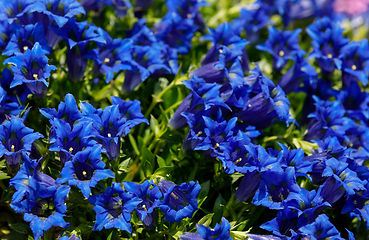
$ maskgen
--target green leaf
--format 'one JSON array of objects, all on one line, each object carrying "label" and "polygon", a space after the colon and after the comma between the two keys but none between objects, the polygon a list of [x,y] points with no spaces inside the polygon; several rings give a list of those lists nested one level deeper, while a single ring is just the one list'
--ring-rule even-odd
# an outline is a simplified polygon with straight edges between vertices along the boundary
[{"label": "green leaf", "polygon": [[203,225],[207,227],[209,227],[212,221],[212,216],[213,218],[214,213],[211,213],[206,215],[198,221],[198,224]]},{"label": "green leaf", "polygon": [[11,177],[7,175],[7,173],[0,171],[0,180],[11,178]]},{"label": "green leaf", "polygon": [[230,231],[230,235],[231,239],[236,240],[242,240],[247,239],[247,236],[245,232],[239,231]]},{"label": "green leaf", "polygon": [[161,157],[157,155],[157,162],[159,167],[165,167],[166,165],[165,160]]},{"label": "green leaf", "polygon": [[131,142],[132,147],[136,154],[136,155],[140,155],[140,153],[135,140],[133,136],[131,135],[133,134],[129,134],[128,136],[129,138],[130,144]]},{"label": "green leaf", "polygon": [[28,225],[21,223],[15,223],[13,224],[9,224],[9,227],[15,231],[23,234],[27,234],[28,231],[29,233],[31,229],[30,228]]},{"label": "green leaf", "polygon": [[200,207],[206,199],[208,195],[210,187],[210,180],[209,180],[206,182],[201,184],[201,188],[198,198],[198,202],[199,202],[198,206]]},{"label": "green leaf", "polygon": [[155,166],[155,158],[151,151],[146,148],[147,147],[142,147],[141,153],[142,159],[144,165],[143,166],[143,170],[146,177],[151,176],[152,173]]},{"label": "green leaf", "polygon": [[91,96],[93,97],[96,102],[100,101],[105,98],[109,96],[111,92],[111,87],[109,83],[108,85],[104,86],[101,90]]},{"label": "green leaf", "polygon": [[150,115],[150,127],[153,132],[154,132],[155,136],[159,136],[160,131],[159,124],[156,118],[152,115]]},{"label": "green leaf", "polygon": [[213,213],[215,214],[214,219],[215,222],[219,222],[221,218],[223,215],[223,210],[225,207],[227,203],[224,199],[220,193],[219,195],[215,201],[213,208]]},{"label": "green leaf", "polygon": [[5,168],[6,168],[6,160],[5,159],[1,161],[0,162],[0,169]]},{"label": "green leaf", "polygon": [[116,238],[117,234],[117,229],[114,228],[113,230],[109,235],[107,239],[108,240],[114,240]]},{"label": "green leaf", "polygon": [[131,160],[131,158],[129,158],[125,160],[119,165],[119,171],[127,173],[131,171],[128,166]]},{"label": "green leaf", "polygon": [[170,173],[172,169],[172,166],[166,166],[158,168],[154,173],[153,176],[159,176],[166,177],[166,175]]}]

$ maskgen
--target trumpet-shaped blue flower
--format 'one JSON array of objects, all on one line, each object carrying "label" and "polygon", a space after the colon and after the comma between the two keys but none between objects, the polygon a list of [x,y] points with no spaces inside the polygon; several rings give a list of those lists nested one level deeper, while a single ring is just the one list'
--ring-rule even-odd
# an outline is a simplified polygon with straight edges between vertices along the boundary
[{"label": "trumpet-shaped blue flower", "polygon": [[10,102],[6,101],[7,97],[7,93],[0,85],[0,124],[4,122],[6,119],[7,118],[6,115],[11,116],[11,115],[16,116],[20,114],[25,108],[22,106],[17,102]]},{"label": "trumpet-shaped blue flower", "polygon": [[331,238],[334,239],[344,239],[342,238],[341,238],[340,234],[333,224],[330,222],[328,217],[324,214],[322,214],[317,217],[313,223],[307,225],[300,228],[299,231],[301,231],[301,235],[305,236],[312,240],[323,239]]},{"label": "trumpet-shaped blue flower", "polygon": [[292,32],[290,31],[282,31],[275,28],[271,26],[268,26],[269,35],[268,36],[268,40],[263,44],[257,45],[256,48],[262,51],[265,51],[271,54],[273,58],[273,68],[278,71],[282,70],[289,59],[295,59],[295,55],[299,53],[300,54],[306,54],[300,47],[298,43],[298,34],[303,30],[297,29]]},{"label": "trumpet-shaped blue flower", "polygon": [[39,42],[45,54],[49,54],[51,49],[47,46],[47,41],[45,37],[44,27],[42,23],[36,23],[35,25],[31,24],[21,27],[23,28],[18,28],[12,36],[8,44],[2,54],[3,55],[11,56],[14,55],[21,55],[28,49],[32,49],[35,43]]},{"label": "trumpet-shaped blue flower", "polygon": [[95,52],[89,50],[90,42],[102,43],[103,45],[107,41],[101,35],[96,26],[87,24],[87,21],[83,22],[78,22],[73,18],[69,18],[67,23],[62,28],[52,27],[53,31],[65,40],[67,41],[68,48],[67,53],[67,58],[68,74],[72,80],[82,80],[87,64],[87,59],[93,59],[97,58]]},{"label": "trumpet-shaped blue flower", "polygon": [[321,68],[324,75],[328,75],[332,73],[335,68],[340,70],[342,66],[342,61],[343,60],[339,59],[340,49],[348,43],[349,39],[343,37],[343,31],[340,27],[339,24],[334,22],[326,17],[318,19],[312,24],[308,26],[306,30],[309,35],[312,39],[313,52],[309,56],[309,58],[317,58],[318,63]]},{"label": "trumpet-shaped blue flower", "polygon": [[91,187],[95,187],[98,182],[106,178],[114,178],[114,173],[109,169],[104,169],[105,163],[101,161],[101,147],[102,146],[98,145],[93,147],[88,147],[82,151],[78,152],[73,156],[71,161],[66,162],[64,167],[60,173],[61,177],[56,180],[56,184],[61,184],[67,182],[71,186],[75,185],[81,190],[84,197],[87,198],[91,195]]},{"label": "trumpet-shaped blue flower", "polygon": [[[63,186],[55,184],[55,180],[45,174],[40,173],[35,169],[32,177],[22,179],[22,183],[26,185],[28,193],[24,195],[24,188],[17,186],[14,181],[13,183],[18,191],[22,191],[23,193],[18,195],[17,201],[11,202],[11,207],[18,213],[24,213],[24,219],[26,222],[30,222],[30,226],[34,234],[34,239],[37,240],[41,238],[43,234],[43,231],[47,231],[53,226],[57,227],[58,226],[64,228],[68,227],[69,225],[63,218],[67,209],[65,202],[66,199],[70,190],[70,186],[63,185]],[[30,171],[22,173],[24,175],[29,175]]]},{"label": "trumpet-shaped blue flower", "polygon": [[95,231],[100,231],[104,228],[108,229],[112,228],[116,228],[131,233],[132,231],[131,225],[129,221],[131,220],[131,214],[134,209],[142,202],[142,200],[128,193],[123,190],[120,183],[113,182],[112,187],[108,187],[105,192],[98,195],[94,195],[89,198],[89,202],[95,207],[93,209],[96,213],[96,220],[93,229]]},{"label": "trumpet-shaped blue flower", "polygon": [[86,13],[84,9],[81,5],[77,0],[41,0],[32,5],[32,10],[30,11],[41,12],[48,16],[50,22],[55,22],[59,28],[63,27],[67,23],[69,18],[73,18],[76,15],[81,14],[85,15]]},{"label": "trumpet-shaped blue flower", "polygon": [[14,78],[12,83],[10,87],[14,87],[25,83],[32,93],[37,97],[43,97],[46,95],[49,84],[47,80],[50,76],[50,71],[57,69],[56,67],[48,64],[48,59],[44,53],[40,44],[37,41],[32,49],[33,50],[27,49],[24,54],[11,57],[5,60],[3,64],[12,64],[11,68],[14,73]]},{"label": "trumpet-shaped blue flower", "polygon": [[197,232],[199,233],[184,233],[186,234],[180,236],[180,240],[205,240],[209,239],[220,240],[233,240],[230,236],[230,232],[231,226],[227,219],[226,220],[223,216],[222,218],[222,222],[220,226],[217,222],[213,230],[203,225],[197,224]]},{"label": "trumpet-shaped blue flower", "polygon": [[22,152],[26,152],[29,154],[31,151],[31,145],[35,140],[43,137],[41,134],[25,126],[22,119],[14,116],[12,116],[9,121],[5,121],[4,123],[0,125],[0,156],[4,156],[10,169],[18,169],[19,165],[22,158]]},{"label": "trumpet-shaped blue flower", "polygon": [[161,180],[157,185],[164,197],[164,199],[158,202],[159,207],[165,214],[165,219],[172,223],[181,221],[183,218],[187,217],[191,218],[198,206],[197,201],[197,197],[200,191],[201,187],[199,183],[191,181],[189,184],[185,183],[178,185],[172,182],[165,180]]},{"label": "trumpet-shaped blue flower", "polygon": [[156,220],[157,216],[156,213],[156,209],[158,206],[157,202],[162,196],[162,194],[157,186],[151,182],[146,180],[141,185],[131,182],[123,182],[125,190],[142,200],[142,201],[135,209],[137,216],[139,217],[146,228],[151,229],[156,225]]},{"label": "trumpet-shaped blue flower", "polygon": [[48,150],[53,151],[59,152],[60,156],[60,160],[63,167],[66,162],[72,160],[73,155],[87,147],[92,147],[96,142],[92,138],[92,122],[81,122],[76,124],[72,127],[67,123],[54,117],[55,137],[52,142],[49,142],[54,144]]},{"label": "trumpet-shaped blue flower", "polygon": [[34,0],[16,0],[12,1],[2,1],[0,4],[0,13],[1,19],[5,19],[11,24],[18,18],[22,17],[30,8],[34,2]]},{"label": "trumpet-shaped blue flower", "polygon": [[368,84],[369,60],[369,48],[367,39],[364,39],[358,42],[351,42],[344,46],[342,48],[339,56],[342,60],[342,74],[343,82],[345,86],[349,86],[351,81],[358,82],[356,81],[361,81],[362,84],[366,86]]}]

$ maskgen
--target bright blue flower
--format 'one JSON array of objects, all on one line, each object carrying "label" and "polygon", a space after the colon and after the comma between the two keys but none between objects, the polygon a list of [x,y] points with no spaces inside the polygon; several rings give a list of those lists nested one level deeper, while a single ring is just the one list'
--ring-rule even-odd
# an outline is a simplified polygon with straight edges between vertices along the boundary
[{"label": "bright blue flower", "polygon": [[6,115],[11,116],[16,116],[20,114],[26,108],[23,106],[19,105],[18,101],[12,102],[6,101],[7,97],[8,99],[7,93],[0,85],[0,124],[4,122],[7,118]]},{"label": "bright blue flower", "polygon": [[57,112],[55,108],[50,109],[40,108],[40,113],[49,119],[51,124],[54,125],[54,118],[65,121],[65,122],[70,124],[72,126],[78,120],[82,118],[82,115],[78,108],[76,101],[73,95],[69,93],[65,95],[65,102],[60,102],[58,106],[58,110]]},{"label": "bright blue flower", "polygon": [[10,26],[7,20],[6,19],[2,19],[1,21],[0,19],[0,32],[2,33],[0,37],[0,49],[3,50],[7,45],[10,39],[11,35],[11,31]]},{"label": "bright blue flower", "polygon": [[129,127],[131,128],[143,122],[148,123],[147,119],[143,119],[144,115],[142,113],[140,105],[140,101],[136,100],[131,101],[129,100],[123,100],[118,97],[112,96],[111,98],[113,106],[114,105],[118,105],[121,116],[121,118],[126,118],[129,122]]},{"label": "bright blue flower", "polygon": [[58,69],[56,67],[48,64],[48,59],[44,53],[40,44],[37,41],[32,49],[33,50],[27,49],[24,54],[11,57],[5,60],[3,64],[12,64],[11,68],[14,73],[14,77],[13,81],[9,87],[14,87],[25,83],[30,90],[35,96],[40,98],[46,96],[47,88],[49,84],[46,79],[50,78],[50,71]]},{"label": "bright blue flower", "polygon": [[169,45],[170,47],[175,49],[179,54],[187,54],[190,49],[192,48],[191,43],[194,33],[199,28],[194,24],[194,19],[185,17],[186,18],[182,18],[178,13],[173,11],[169,11],[161,20],[160,22],[155,25],[156,32],[155,37],[156,36],[158,40],[162,41]]},{"label": "bright blue flower", "polygon": [[68,18],[72,18],[76,15],[81,14],[85,15],[86,13],[84,9],[81,5],[77,0],[41,0],[33,4],[31,12],[32,11],[39,12],[43,13],[49,17],[49,20],[52,24],[54,20],[60,29],[62,27],[68,22]]},{"label": "bright blue flower", "polygon": [[185,183],[178,185],[172,182],[165,180],[161,180],[157,185],[164,197],[164,199],[158,202],[159,208],[163,211],[165,215],[165,219],[172,223],[181,221],[185,217],[191,218],[198,207],[197,198],[201,188],[200,183],[192,181],[189,184]]},{"label": "bright blue flower", "polygon": [[312,78],[316,77],[317,75],[315,68],[310,65],[308,61],[303,55],[302,53],[297,53],[294,60],[295,62],[293,66],[282,76],[278,83],[278,84],[284,91],[287,94],[294,91],[298,89],[300,85],[301,84],[306,81],[308,81]]},{"label": "bright blue flower", "polygon": [[123,18],[127,13],[128,8],[132,8],[132,6],[129,0],[105,0],[103,1],[99,1],[106,5],[114,7],[114,8],[116,12],[118,17]]},{"label": "bright blue flower", "polygon": [[31,24],[21,27],[23,28],[18,28],[12,36],[8,44],[2,54],[3,55],[11,56],[14,55],[21,55],[28,49],[32,49],[35,43],[39,42],[45,54],[50,53],[51,49],[47,46],[47,42],[44,31],[44,27],[42,23],[36,23],[35,25]]},{"label": "bright blue flower", "polygon": [[233,240],[230,236],[230,232],[231,226],[227,219],[226,220],[223,216],[222,218],[222,222],[220,226],[217,222],[213,230],[203,225],[197,224],[197,234],[191,233],[184,233],[186,234],[180,236],[180,240],[206,240],[210,239],[219,240]]},{"label": "bright blue flower", "polygon": [[22,17],[29,9],[34,2],[34,0],[15,0],[13,1],[1,1],[0,4],[0,18],[3,19],[7,19],[10,25],[11,24],[18,18]]},{"label": "bright blue flower", "polygon": [[66,162],[72,160],[72,156],[76,154],[77,152],[81,151],[85,148],[94,146],[96,143],[92,138],[92,122],[81,122],[76,124],[72,127],[64,121],[54,118],[55,137],[51,143],[54,143],[48,150],[53,151],[59,152],[60,158],[61,163],[63,168]]},{"label": "bright blue flower", "polygon": [[260,44],[255,47],[261,51],[265,51],[271,54],[273,58],[273,68],[278,71],[282,70],[288,61],[290,59],[295,60],[295,55],[299,53],[300,54],[306,54],[300,47],[298,43],[298,34],[303,30],[297,29],[292,32],[290,31],[285,31],[279,30],[271,26],[268,26],[269,35],[267,40],[264,44]]},{"label": "bright blue flower", "polygon": [[297,185],[296,180],[295,171],[293,167],[289,167],[283,171],[284,170],[267,170],[260,173],[260,187],[256,192],[254,197],[252,203],[256,205],[261,205],[269,208],[270,209],[282,209],[283,207],[282,202],[287,199],[290,193],[295,192],[297,193],[301,191],[301,188]]},{"label": "bright blue flower", "polygon": [[268,222],[261,225],[260,228],[270,231],[272,231],[275,235],[289,239],[298,239],[298,238],[300,234],[296,233],[298,230],[297,220],[298,216],[298,212],[287,207],[286,207],[278,211],[277,217]]},{"label": "bright blue flower", "polygon": [[343,37],[343,31],[338,24],[326,17],[321,19],[317,19],[314,23],[308,26],[306,30],[309,35],[312,39],[313,52],[309,56],[310,59],[315,58],[317,59],[318,63],[322,70],[322,75],[327,75],[331,74],[334,70],[336,68],[340,70],[342,65],[342,61],[343,60],[339,59],[340,49],[348,43],[349,39]]},{"label": "bright blue flower", "polygon": [[317,217],[313,223],[307,225],[300,228],[299,227],[299,231],[301,231],[301,235],[306,236],[311,240],[324,239],[330,238],[335,239],[342,239],[339,232],[338,231],[332,223],[330,223],[329,218],[324,214],[322,214]]},{"label": "bright blue flower", "polygon": [[215,62],[218,60],[219,51],[219,47],[222,45],[232,50],[237,52],[240,57],[243,72],[248,70],[248,61],[246,52],[245,47],[249,42],[239,37],[237,33],[233,31],[230,24],[227,22],[222,22],[215,30],[209,29],[210,34],[208,34],[202,37],[201,40],[207,40],[212,42],[212,47],[210,48],[201,64],[204,65]]},{"label": "bright blue flower", "polygon": [[4,123],[0,125],[0,156],[4,156],[10,169],[18,169],[19,165],[22,158],[22,152],[30,153],[32,144],[35,140],[43,137],[41,134],[25,126],[22,119],[14,116],[12,116],[9,121],[5,121]]},{"label": "bright blue flower", "polygon": [[103,45],[106,41],[96,26],[87,24],[87,21],[83,22],[78,22],[73,18],[69,18],[68,21],[62,28],[52,27],[52,30],[66,41],[68,46],[67,54],[67,58],[68,74],[72,80],[82,80],[87,64],[87,59],[92,59],[97,58],[95,52],[89,50],[90,42],[102,43]]},{"label": "bright blue flower", "polygon": [[108,33],[102,29],[99,29],[106,42],[106,44],[97,43],[98,49],[95,49],[96,53],[98,57],[94,59],[95,61],[95,67],[98,68],[94,71],[98,71],[106,75],[106,83],[109,83],[113,77],[113,73],[119,72],[121,70],[131,70],[131,66],[126,63],[118,61],[117,52],[118,54],[118,48],[130,48],[133,40],[127,39],[122,40],[120,39],[112,39]]},{"label": "bright blue flower", "polygon": [[123,182],[125,190],[142,200],[142,202],[136,206],[135,210],[138,217],[139,217],[146,228],[151,229],[156,226],[156,220],[157,216],[156,213],[156,209],[158,206],[157,202],[162,196],[162,194],[157,186],[151,182],[146,180],[141,185],[131,182]]},{"label": "bright blue flower", "polygon": [[[11,203],[11,207],[18,213],[24,213],[24,219],[26,222],[30,222],[30,226],[34,234],[34,239],[37,240],[41,238],[43,234],[43,231],[47,231],[53,226],[57,227],[58,226],[64,228],[68,227],[69,225],[63,218],[67,209],[65,202],[66,199],[70,190],[70,186],[65,185],[61,186],[55,184],[55,180],[49,176],[41,173],[34,169],[34,173],[32,177],[22,179],[24,185],[28,186],[27,194],[24,193],[24,189],[19,187],[13,182],[18,191],[22,191],[22,194],[18,195],[17,200]],[[29,176],[30,172],[26,173],[22,173]]]},{"label": "bright blue flower", "polygon": [[336,180],[338,179],[333,176],[332,176],[325,180],[323,184],[319,186],[317,194],[318,195],[327,202],[332,205],[337,202],[340,198],[344,196],[346,192],[343,182],[340,180]]},{"label": "bright blue flower", "polygon": [[108,229],[112,228],[116,228],[131,233],[132,231],[131,225],[129,221],[131,220],[131,214],[134,209],[142,202],[142,199],[135,197],[131,194],[125,192],[122,188],[120,183],[113,182],[112,187],[108,187],[105,192],[98,195],[94,195],[89,198],[90,204],[95,205],[93,209],[96,213],[96,220],[93,229],[95,231],[100,231],[104,228]]},{"label": "bright blue flower", "polygon": [[369,205],[365,205],[364,207],[360,209],[356,208],[355,211],[357,215],[356,215],[357,217],[361,216],[366,222],[366,229],[369,229]]},{"label": "bright blue flower", "polygon": [[249,10],[244,8],[240,10],[240,14],[238,18],[233,21],[231,27],[235,33],[239,35],[245,29],[247,38],[251,43],[256,43],[259,39],[259,31],[263,28],[268,24],[270,23],[270,20],[268,15],[267,14],[266,9],[260,7],[260,8],[255,9],[251,9]]},{"label": "bright blue flower", "polygon": [[267,127],[273,124],[278,121],[283,121],[287,123],[291,121],[289,113],[289,102],[286,96],[281,87],[275,87],[274,83],[268,78],[263,76],[259,67],[258,66],[253,70],[251,71],[253,75],[246,77],[245,81],[250,83],[253,89],[250,95],[254,96],[245,103],[244,108],[240,109],[238,113],[237,112],[239,118],[250,125],[254,126],[258,129],[262,129]]},{"label": "bright blue flower", "polygon": [[81,191],[84,197],[87,198],[91,195],[91,187],[95,187],[98,182],[106,178],[115,178],[114,173],[109,169],[104,169],[105,163],[101,161],[101,145],[97,145],[93,147],[88,147],[82,151],[78,152],[73,156],[71,161],[66,162],[64,167],[60,173],[61,177],[56,180],[56,184],[61,184],[67,182],[71,186],[76,185]]},{"label": "bright blue flower", "polygon": [[58,240],[81,240],[81,238],[76,236],[74,233],[73,235],[69,237],[67,235],[61,236],[63,237],[58,238]]},{"label": "bright blue flower", "polygon": [[342,74],[343,82],[344,86],[349,86],[351,81],[358,82],[356,81],[361,81],[362,84],[366,86],[368,84],[369,60],[369,48],[367,39],[363,39],[358,42],[351,42],[344,46],[342,48],[339,56],[342,61]]},{"label": "bright blue flower", "polygon": [[203,32],[205,29],[205,24],[199,8],[203,6],[209,6],[209,5],[206,1],[192,0],[166,0],[166,5],[169,12],[175,12],[179,14],[182,18],[182,19],[189,18],[194,19],[194,21],[195,25],[199,27],[199,31]]}]

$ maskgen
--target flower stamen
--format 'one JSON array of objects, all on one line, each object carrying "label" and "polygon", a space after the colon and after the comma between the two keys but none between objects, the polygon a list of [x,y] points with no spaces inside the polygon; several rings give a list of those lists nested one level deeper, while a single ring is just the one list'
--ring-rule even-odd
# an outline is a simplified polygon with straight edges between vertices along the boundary
[{"label": "flower stamen", "polygon": [[178,199],[178,195],[177,197],[172,191],[171,195],[177,200]]},{"label": "flower stamen", "polygon": [[331,54],[327,54],[328,59],[329,58],[332,58],[334,56]]},{"label": "flower stamen", "polygon": [[237,159],[234,163],[235,164],[240,163],[238,162],[242,161],[242,158]]},{"label": "flower stamen", "polygon": [[28,48],[28,46],[24,46],[23,49],[24,53]]},{"label": "flower stamen", "polygon": [[13,145],[11,145],[11,152],[13,152],[14,154],[15,150],[15,146]]},{"label": "flower stamen", "polygon": [[217,149],[219,147],[219,143],[216,143],[215,147],[214,145],[214,149]]},{"label": "flower stamen", "polygon": [[357,69],[356,65],[352,65],[351,68],[353,70],[357,70]]},{"label": "flower stamen", "polygon": [[110,61],[110,59],[109,58],[105,58],[103,62],[103,64],[109,63]]},{"label": "flower stamen", "polygon": [[38,80],[38,74],[33,74],[34,79],[37,80]]},{"label": "flower stamen", "polygon": [[279,51],[279,56],[282,57],[285,55],[284,51],[282,50]]},{"label": "flower stamen", "polygon": [[109,133],[106,135],[110,138],[111,138],[111,134]]},{"label": "flower stamen", "polygon": [[196,135],[196,136],[200,136],[202,133],[202,131],[199,131]]},{"label": "flower stamen", "polygon": [[145,205],[142,205],[142,208],[145,210],[143,211],[147,211],[147,209]]},{"label": "flower stamen", "polygon": [[69,153],[72,154],[73,148],[71,146],[69,149]]}]

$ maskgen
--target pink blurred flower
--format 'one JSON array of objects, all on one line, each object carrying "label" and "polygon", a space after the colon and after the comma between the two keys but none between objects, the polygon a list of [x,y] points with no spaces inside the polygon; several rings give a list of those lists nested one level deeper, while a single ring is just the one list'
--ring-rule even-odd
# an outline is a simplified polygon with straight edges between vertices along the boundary
[{"label": "pink blurred flower", "polygon": [[368,10],[369,4],[369,0],[335,0],[333,4],[334,11],[337,12],[345,13],[351,16],[354,16],[362,13]]}]

